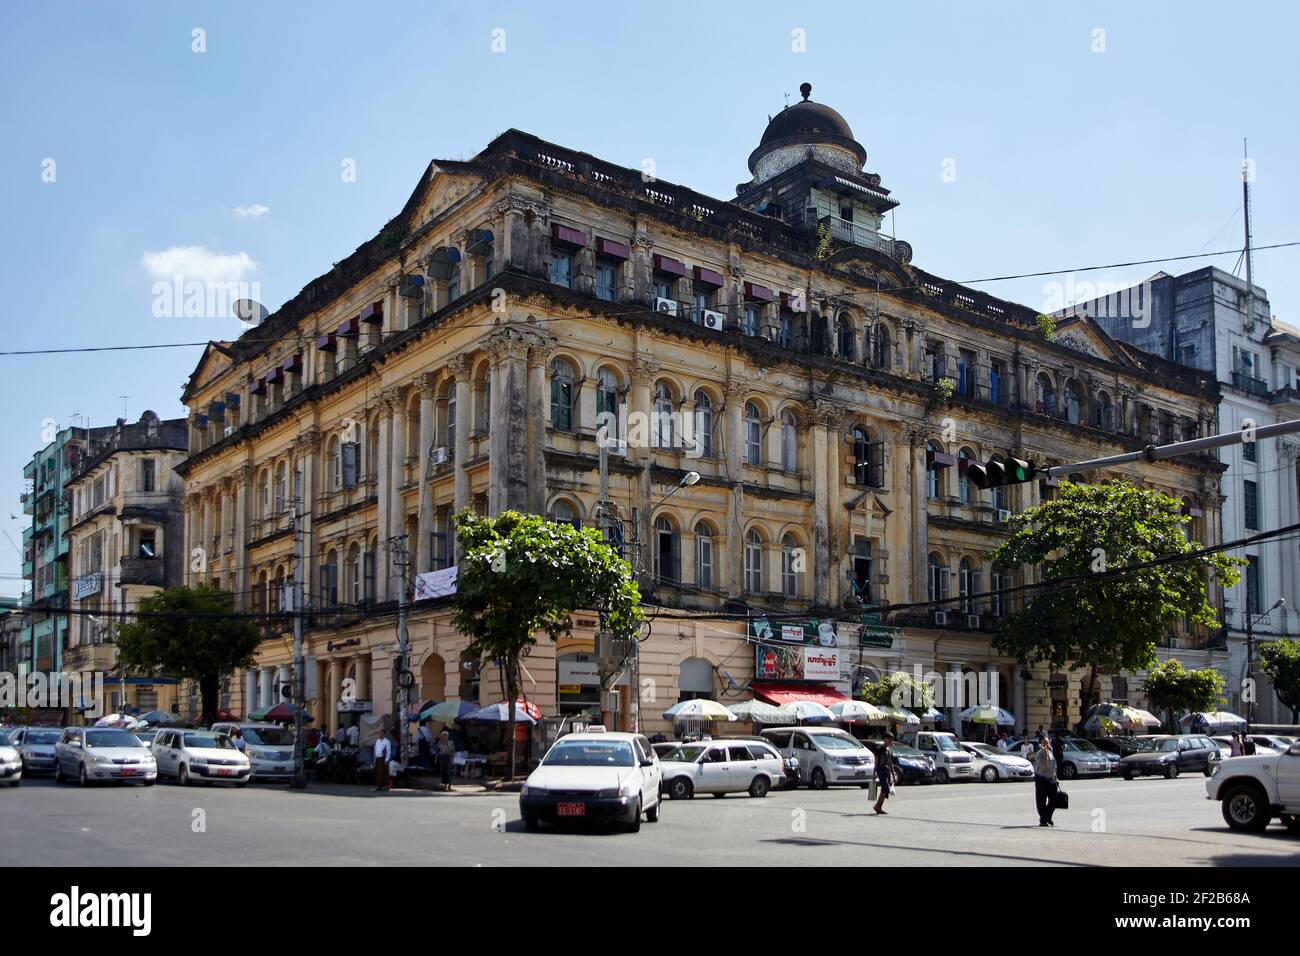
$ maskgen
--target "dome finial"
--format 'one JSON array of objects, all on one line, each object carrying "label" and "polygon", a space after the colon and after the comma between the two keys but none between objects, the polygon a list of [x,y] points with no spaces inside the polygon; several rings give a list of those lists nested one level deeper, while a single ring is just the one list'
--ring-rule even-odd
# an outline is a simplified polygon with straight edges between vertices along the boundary
[{"label": "dome finial", "polygon": [[804,101],[808,100],[812,91],[812,87],[810,83],[805,82],[801,84],[799,89]]}]

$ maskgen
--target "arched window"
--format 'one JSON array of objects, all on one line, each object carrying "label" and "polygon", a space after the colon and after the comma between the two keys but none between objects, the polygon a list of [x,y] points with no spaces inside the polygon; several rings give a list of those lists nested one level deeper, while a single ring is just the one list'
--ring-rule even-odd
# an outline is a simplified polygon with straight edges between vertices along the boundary
[{"label": "arched window", "polygon": [[573,399],[574,377],[572,367],[566,359],[556,358],[551,362],[551,424],[556,430],[569,431],[573,430]]},{"label": "arched window", "polygon": [[[943,472],[934,461],[928,463],[926,480],[927,498],[932,499],[939,499],[944,491],[943,484]],[[927,458],[932,458],[936,455],[942,453],[941,449],[932,441],[926,444]]]},{"label": "arched window", "polygon": [[331,549],[327,554],[320,571],[320,592],[318,597],[324,607],[329,608],[337,607],[339,602],[339,576],[338,555],[337,550]]},{"label": "arched window", "polygon": [[447,293],[448,303],[460,297],[461,292],[461,267],[459,262],[451,263],[449,275],[447,282]]},{"label": "arched window", "polygon": [[883,487],[885,483],[884,476],[884,447],[882,441],[872,441],[868,430],[861,426],[855,426],[852,431],[852,447],[854,466],[853,474],[855,483],[865,487]]},{"label": "arched window", "polygon": [[977,614],[976,603],[971,596],[980,592],[980,570],[967,558],[962,558],[959,567],[959,586],[961,599],[961,608],[964,615]]},{"label": "arched window", "polygon": [[262,571],[257,578],[253,595],[253,608],[256,613],[265,613],[268,609],[268,600],[269,578],[266,571]]},{"label": "arched window", "polygon": [[444,385],[443,396],[445,409],[442,433],[443,443],[447,449],[449,457],[455,456],[457,414],[456,389],[454,381],[449,381]]},{"label": "arched window", "polygon": [[596,425],[599,433],[603,428],[603,437],[606,442],[616,441],[620,433],[619,410],[619,380],[612,369],[606,367],[600,369],[597,374],[596,405],[597,420]]},{"label": "arched window", "polygon": [[695,527],[696,586],[702,589],[709,590],[713,589],[713,536],[711,528],[703,522],[699,522]]},{"label": "arched window", "polygon": [[698,455],[704,458],[713,458],[713,406],[709,395],[704,390],[697,390],[694,400],[695,404],[694,418],[695,444]]},{"label": "arched window", "polygon": [[360,547],[355,543],[350,546],[348,554],[348,572],[350,580],[351,594],[351,603],[357,606],[361,604],[364,598],[364,574]]},{"label": "arched window", "polygon": [[967,465],[973,458],[973,454],[966,448],[961,448],[958,457],[958,494],[960,501],[963,505],[972,505],[975,501],[975,490],[967,474]]},{"label": "arched window", "polygon": [[271,496],[270,492],[271,484],[271,475],[269,469],[264,469],[260,474],[258,490],[258,512],[260,517],[264,519],[270,516],[271,512]]},{"label": "arched window", "polygon": [[849,361],[853,361],[855,357],[855,339],[856,335],[852,318],[846,313],[841,313],[838,319],[838,331],[837,354],[839,358]]},{"label": "arched window", "polygon": [[751,529],[746,538],[744,553],[745,590],[750,594],[763,594],[763,546],[761,534],[757,529]]},{"label": "arched window", "polygon": [[661,515],[655,521],[654,571],[657,581],[675,586],[679,584],[681,579],[680,568],[680,536],[667,516]]},{"label": "arched window", "polygon": [[327,449],[327,458],[329,463],[330,485],[331,491],[337,492],[343,488],[341,444],[337,436],[331,436]]},{"label": "arched window", "polygon": [[930,553],[928,560],[928,600],[935,601],[946,599],[950,593],[950,570],[937,553]]},{"label": "arched window", "polygon": [[892,365],[892,346],[889,328],[881,322],[876,327],[872,343],[871,360],[872,367],[881,370],[889,370]]},{"label": "arched window", "polygon": [[1080,387],[1076,381],[1070,380],[1066,386],[1065,416],[1067,421],[1073,424],[1080,424],[1082,420],[1082,413],[1083,405]]},{"label": "arched window", "polygon": [[799,583],[799,573],[803,565],[803,553],[792,535],[787,534],[782,541],[782,593],[787,597],[793,598],[798,596],[800,592]]},{"label": "arched window", "polygon": [[1035,384],[1036,410],[1042,414],[1051,415],[1056,415],[1056,391],[1049,375],[1045,372],[1039,372]]},{"label": "arched window", "polygon": [[286,463],[282,462],[277,466],[275,489],[275,514],[282,514],[288,506],[288,472]]},{"label": "arched window", "polygon": [[564,499],[558,499],[552,506],[550,517],[553,522],[570,524],[575,528],[581,528],[581,520],[572,504]]},{"label": "arched window", "polygon": [[1116,428],[1115,419],[1115,406],[1109,393],[1101,391],[1098,402],[1097,425],[1102,429],[1108,432],[1114,432]]},{"label": "arched window", "polygon": [[762,445],[763,424],[757,405],[751,401],[745,404],[745,429],[746,461],[750,466],[759,467],[763,464]]},{"label": "arched window", "polygon": [[655,447],[665,449],[673,448],[675,443],[674,422],[674,404],[671,386],[663,380],[656,384],[653,411],[653,423],[652,431]]},{"label": "arched window", "polygon": [[788,472],[795,472],[798,467],[797,425],[794,413],[788,409],[781,414],[781,448],[782,468]]}]

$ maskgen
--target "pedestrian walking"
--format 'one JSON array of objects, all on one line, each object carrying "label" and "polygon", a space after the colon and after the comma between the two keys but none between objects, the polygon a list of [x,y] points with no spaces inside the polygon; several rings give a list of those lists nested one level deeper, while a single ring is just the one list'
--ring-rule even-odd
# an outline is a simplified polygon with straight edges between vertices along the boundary
[{"label": "pedestrian walking", "polygon": [[1231,734],[1230,749],[1230,757],[1237,757],[1242,756],[1244,752],[1242,745],[1240,733],[1235,732]]},{"label": "pedestrian walking", "polygon": [[439,736],[436,746],[437,763],[442,789],[448,791],[452,789],[452,766],[455,747],[448,732],[444,729]]},{"label": "pedestrian walking", "polygon": [[878,796],[873,808],[875,813],[879,815],[887,815],[887,811],[883,810],[883,803],[888,797],[892,796],[897,779],[897,768],[892,750],[892,745],[894,738],[892,734],[886,733],[883,739],[883,745],[878,756],[875,769],[878,788]]},{"label": "pedestrian walking", "polygon": [[1000,751],[1009,752],[1010,746],[1008,737],[1004,732],[999,732],[997,739],[997,746]]},{"label": "pedestrian walking", "polygon": [[1248,736],[1243,736],[1241,745],[1244,756],[1256,755],[1256,746],[1255,741]]},{"label": "pedestrian walking", "polygon": [[389,763],[392,756],[392,746],[386,729],[381,731],[375,742],[373,752],[376,784],[374,791],[391,790],[391,781]]},{"label": "pedestrian walking", "polygon": [[1057,763],[1046,734],[1040,730],[1038,740],[1038,747],[1032,759],[1035,775],[1035,799],[1041,828],[1055,826],[1052,818],[1055,808],[1056,795],[1059,789],[1057,774]]},{"label": "pedestrian walking", "polygon": [[235,748],[242,753],[246,751],[246,742],[243,737],[241,728],[235,727],[232,732],[231,737],[231,741]]}]

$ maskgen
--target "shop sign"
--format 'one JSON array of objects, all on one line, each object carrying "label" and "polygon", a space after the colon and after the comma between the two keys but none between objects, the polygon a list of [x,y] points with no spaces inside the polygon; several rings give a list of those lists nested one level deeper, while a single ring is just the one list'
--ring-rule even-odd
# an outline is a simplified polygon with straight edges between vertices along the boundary
[{"label": "shop sign", "polygon": [[582,685],[576,684],[559,684],[556,691],[561,695],[579,695],[582,691]]},{"label": "shop sign", "polygon": [[760,642],[782,641],[788,643],[833,647],[837,646],[835,621],[814,618],[804,621],[794,621],[771,623],[766,617],[754,618],[750,623],[750,635],[753,640]]},{"label": "shop sign", "polygon": [[341,713],[367,713],[373,711],[372,700],[339,700],[337,706],[337,711]]},{"label": "shop sign", "polygon": [[74,599],[80,600],[100,592],[101,586],[101,576],[98,572],[81,577],[74,584]]},{"label": "shop sign", "polygon": [[880,625],[864,625],[860,628],[859,641],[862,646],[891,649],[894,641],[899,632],[899,628]]},{"label": "shop sign", "polygon": [[815,646],[790,646],[767,644],[756,647],[755,679],[826,681],[834,682],[840,679],[838,649]]}]

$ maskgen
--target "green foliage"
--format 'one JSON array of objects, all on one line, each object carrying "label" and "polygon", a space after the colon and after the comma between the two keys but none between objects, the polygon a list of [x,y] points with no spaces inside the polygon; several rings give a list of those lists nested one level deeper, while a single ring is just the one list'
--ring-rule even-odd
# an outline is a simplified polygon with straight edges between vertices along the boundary
[{"label": "green foliage", "polygon": [[254,652],[261,639],[260,631],[250,618],[236,616],[232,593],[202,584],[195,588],[180,586],[166,589],[142,602],[140,608],[144,614],[117,627],[119,662],[130,672],[148,675],[163,675],[196,681],[201,689],[204,723],[214,720],[220,681],[237,668],[251,666]]},{"label": "green foliage", "polygon": [[950,404],[954,389],[954,382],[951,378],[943,377],[937,380],[934,385],[934,403],[936,406],[940,404],[946,405]]},{"label": "green foliage", "polygon": [[815,258],[820,261],[827,259],[831,255],[832,240],[833,236],[831,230],[827,224],[823,223],[818,225],[817,234],[817,245],[815,253]]},{"label": "green foliage", "polygon": [[1300,641],[1289,639],[1264,642],[1259,647],[1259,655],[1264,673],[1272,685],[1280,702],[1292,711],[1292,723],[1300,722]]},{"label": "green foliage", "polygon": [[926,682],[917,680],[911,675],[900,671],[884,674],[878,680],[865,682],[861,690],[860,699],[877,706],[899,706],[919,714],[934,705],[934,689]]},{"label": "green foliage", "polygon": [[1207,712],[1217,710],[1222,704],[1223,679],[1214,668],[1187,671],[1178,659],[1171,659],[1149,671],[1144,690],[1152,707],[1169,715],[1171,725],[1174,714],[1188,712]]},{"label": "green foliage", "polygon": [[1082,576],[1082,583],[1032,592],[1027,604],[1004,618],[993,646],[1024,664],[1046,662],[1058,669],[1080,662],[1111,671],[1150,669],[1155,663],[1154,649],[1165,628],[1184,618],[1207,627],[1218,627],[1217,615],[1207,599],[1207,579],[1213,575],[1225,588],[1237,584],[1244,561],[1218,553],[1107,578],[1104,574],[1162,557],[1196,551],[1201,545],[1184,540],[1184,525],[1191,519],[1180,514],[1180,503],[1163,493],[1120,482],[1096,485],[1061,482],[1055,499],[1011,517],[1012,536],[991,554],[998,569],[1037,569],[1044,583]]},{"label": "green foliage", "polygon": [[1039,334],[1048,341],[1054,340],[1057,334],[1056,319],[1050,315],[1039,313],[1036,318],[1036,324]]}]

